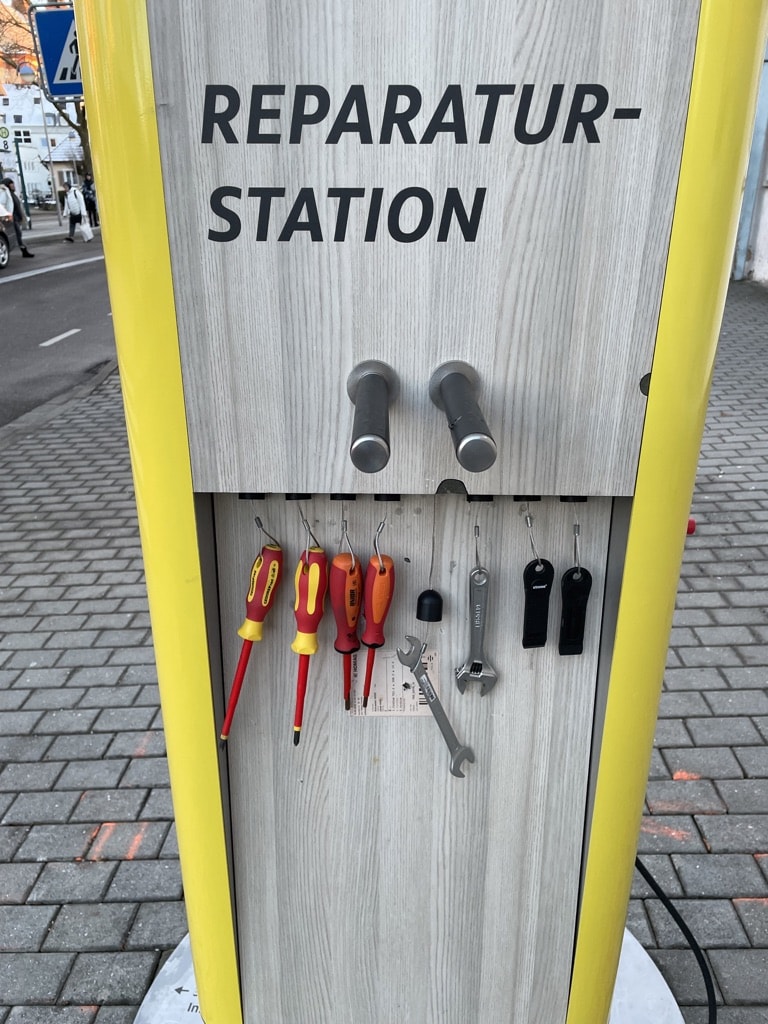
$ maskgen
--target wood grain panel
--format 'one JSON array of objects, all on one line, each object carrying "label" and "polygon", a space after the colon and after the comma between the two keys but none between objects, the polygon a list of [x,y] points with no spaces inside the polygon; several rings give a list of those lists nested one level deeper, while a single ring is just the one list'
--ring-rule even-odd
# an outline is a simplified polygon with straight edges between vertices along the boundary
[{"label": "wood grain panel", "polygon": [[[602,599],[611,505],[606,498],[572,506],[552,499],[532,504],[537,548],[556,565],[556,582],[572,563],[574,512],[579,515],[584,563],[595,576],[583,657],[558,656],[559,594],[553,594],[547,647],[522,649],[522,569],[532,556],[520,503],[498,498],[491,504],[469,504],[458,496],[408,497],[395,504],[362,498],[344,505],[321,496],[303,506],[318,538],[332,556],[346,514],[357,555],[367,563],[377,522],[387,513],[381,548],[393,556],[397,574],[395,599],[387,622],[385,650],[393,650],[409,632],[424,635],[427,627],[415,619],[416,597],[428,585],[434,535],[432,585],[444,595],[444,620],[429,627],[429,641],[438,650],[440,696],[460,740],[473,746],[476,757],[462,781],[449,775],[449,753],[432,718],[352,718],[343,711],[340,657],[332,649],[335,630],[329,609],[320,627],[321,650],[312,660],[301,745],[291,745],[296,659],[288,648],[294,632],[292,574],[304,540],[296,505],[277,496],[255,504],[222,495],[214,499],[226,681],[230,681],[236,663],[248,575],[258,541],[254,513],[285,545],[287,570],[260,644],[256,646],[228,745],[242,981],[247,1022],[464,1024],[468,1021],[564,1021],[578,890]],[[469,654],[468,572],[475,563],[474,524],[480,527],[480,558],[493,574],[486,654],[499,672],[499,683],[484,699],[471,686],[463,697],[453,683],[453,671]]]},{"label": "wood grain panel", "polygon": [[[195,486],[200,490],[331,491],[429,493],[443,477],[462,478],[475,492],[632,494],[645,403],[637,383],[650,368],[681,147],[699,3],[507,0],[444,4],[403,0],[277,4],[265,0],[149,1],[149,14]],[[321,196],[338,186],[383,187],[388,198],[404,187],[423,187],[440,197],[452,186],[469,199],[477,186],[488,189],[476,242],[467,242],[454,231],[441,244],[433,231],[411,245],[395,242],[381,224],[376,242],[363,241],[364,218],[353,206],[346,241],[329,240],[336,203]],[[287,95],[264,102],[282,107],[280,120],[263,123],[287,135],[294,85],[321,83],[332,97],[332,112],[324,127],[307,128],[302,144],[200,144],[205,83],[228,83],[238,88],[244,107],[235,127],[244,138],[251,84],[284,83]],[[444,416],[430,404],[427,388],[432,369],[449,358],[473,363],[482,378],[481,405],[500,447],[496,466],[477,477],[467,473],[455,461]],[[373,357],[391,363],[402,381],[401,398],[392,410],[392,460],[373,478],[354,470],[347,453],[354,413],[344,385],[354,364]],[[297,233],[290,242],[256,241],[258,201],[241,200],[242,234],[230,243],[208,241],[208,228],[224,226],[208,209],[209,195],[219,185],[284,187],[288,197],[272,204],[281,223],[300,187],[314,187],[324,224],[324,242]],[[387,85],[406,83],[420,88],[425,109],[413,123],[419,138],[447,84],[460,84],[464,91],[469,143],[459,146],[444,132],[430,145],[376,144]],[[571,144],[561,142],[573,91],[579,83],[605,86],[610,107],[597,123],[599,143],[589,142],[581,130]],[[347,134],[336,146],[324,144],[331,118],[352,84],[364,85],[373,123],[374,145]],[[525,83],[536,86],[527,127],[532,131],[543,123],[552,85],[563,84],[563,99],[552,138],[540,145],[523,145],[512,134]],[[473,89],[479,82],[516,83],[516,97],[502,101],[490,144],[477,144],[483,108]],[[640,120],[613,120],[613,108],[641,107]]]}]

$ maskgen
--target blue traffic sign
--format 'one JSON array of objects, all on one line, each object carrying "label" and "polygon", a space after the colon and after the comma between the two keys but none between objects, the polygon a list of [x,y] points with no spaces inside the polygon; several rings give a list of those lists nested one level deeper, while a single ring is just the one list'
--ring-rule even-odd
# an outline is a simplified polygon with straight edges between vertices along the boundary
[{"label": "blue traffic sign", "polygon": [[39,56],[47,93],[51,99],[80,98],[83,94],[81,71],[73,7],[63,6],[31,7],[30,14],[39,48]]}]

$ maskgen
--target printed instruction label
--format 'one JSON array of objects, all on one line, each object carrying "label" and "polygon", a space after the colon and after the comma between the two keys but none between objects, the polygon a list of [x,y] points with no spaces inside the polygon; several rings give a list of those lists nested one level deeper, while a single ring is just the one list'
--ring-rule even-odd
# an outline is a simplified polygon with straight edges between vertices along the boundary
[{"label": "printed instruction label", "polygon": [[[431,714],[427,701],[410,670],[399,661],[396,650],[376,649],[375,660],[368,706],[364,709],[362,703],[365,672],[368,651],[364,649],[352,655],[352,686],[349,715],[365,717],[384,717],[427,716]],[[439,694],[438,675],[439,671],[437,651],[427,649],[422,659],[434,689]]]}]

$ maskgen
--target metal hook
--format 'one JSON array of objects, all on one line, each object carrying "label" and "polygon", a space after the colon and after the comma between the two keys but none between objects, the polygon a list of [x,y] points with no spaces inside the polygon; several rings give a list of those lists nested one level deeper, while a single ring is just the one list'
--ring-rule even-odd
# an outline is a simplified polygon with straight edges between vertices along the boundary
[{"label": "metal hook", "polygon": [[280,542],[266,530],[260,517],[257,515],[255,518],[255,522],[260,532],[259,545],[261,548],[263,539],[262,535],[266,536],[273,544],[276,547],[280,548]]},{"label": "metal hook", "polygon": [[543,563],[536,546],[533,529],[534,518],[530,513],[526,511],[525,520],[529,533],[529,537],[530,543],[534,557],[538,563],[537,567],[537,571],[541,571],[543,568]]},{"label": "metal hook", "polygon": [[342,531],[342,535],[340,543],[340,549],[344,546],[345,542],[351,556],[352,562],[350,572],[355,571],[356,561],[355,556],[348,533],[348,524],[346,519],[342,519],[341,523]]},{"label": "metal hook", "polygon": [[319,548],[320,546],[317,539],[312,532],[311,527],[302,510],[299,507],[299,513],[301,521],[306,533],[305,559],[308,564],[309,559],[310,545],[310,540],[313,541],[315,546]]},{"label": "metal hook", "polygon": [[574,541],[574,560],[576,564],[576,571],[573,578],[577,580],[581,579],[581,568],[580,539],[580,524],[576,520],[573,527]]},{"label": "metal hook", "polygon": [[380,522],[375,533],[373,544],[376,555],[379,561],[379,569],[380,573],[385,573],[385,568],[379,546],[379,538],[386,524],[386,516],[385,519]]},{"label": "metal hook", "polygon": [[476,563],[476,567],[479,568],[480,566],[479,549],[479,540],[480,530],[479,525],[476,521],[474,528],[475,546]]}]

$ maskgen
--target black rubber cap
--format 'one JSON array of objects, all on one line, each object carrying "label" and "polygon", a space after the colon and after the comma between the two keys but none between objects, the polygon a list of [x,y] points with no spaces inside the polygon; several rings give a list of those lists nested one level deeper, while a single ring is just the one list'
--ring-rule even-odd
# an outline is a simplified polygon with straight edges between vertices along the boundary
[{"label": "black rubber cap", "polygon": [[433,589],[429,589],[424,591],[418,596],[416,616],[419,621],[432,622],[437,622],[442,620],[443,600],[439,592]]}]

